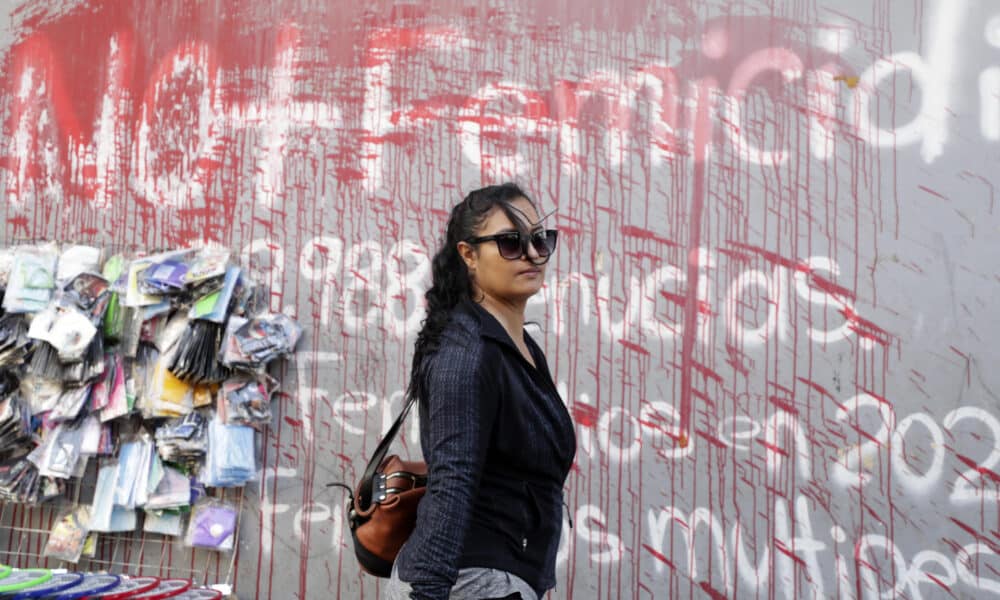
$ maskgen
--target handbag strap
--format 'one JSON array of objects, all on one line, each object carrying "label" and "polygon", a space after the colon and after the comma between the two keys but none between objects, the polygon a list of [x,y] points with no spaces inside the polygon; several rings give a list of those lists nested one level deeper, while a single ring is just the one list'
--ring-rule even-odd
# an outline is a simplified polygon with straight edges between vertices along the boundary
[{"label": "handbag strap", "polygon": [[378,469],[384,460],[392,443],[397,435],[416,399],[416,396],[410,396],[407,401],[402,411],[380,442],[367,465],[362,477],[357,491],[359,508],[366,509],[370,506],[372,497],[372,482]]}]

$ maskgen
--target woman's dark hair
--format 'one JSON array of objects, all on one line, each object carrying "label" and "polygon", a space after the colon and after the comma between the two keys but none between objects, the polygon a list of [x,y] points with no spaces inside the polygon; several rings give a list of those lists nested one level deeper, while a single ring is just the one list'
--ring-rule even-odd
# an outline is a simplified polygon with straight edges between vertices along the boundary
[{"label": "woman's dark hair", "polygon": [[466,265],[458,252],[457,243],[475,236],[482,224],[495,208],[502,209],[514,225],[522,224],[524,217],[510,202],[520,198],[533,202],[520,187],[512,182],[485,187],[472,191],[459,203],[452,208],[447,225],[445,238],[431,262],[432,278],[431,286],[425,294],[427,312],[416,340],[407,393],[408,397],[422,398],[424,390],[424,360],[438,349],[441,335],[448,322],[450,311],[463,300],[472,297],[473,285]]}]

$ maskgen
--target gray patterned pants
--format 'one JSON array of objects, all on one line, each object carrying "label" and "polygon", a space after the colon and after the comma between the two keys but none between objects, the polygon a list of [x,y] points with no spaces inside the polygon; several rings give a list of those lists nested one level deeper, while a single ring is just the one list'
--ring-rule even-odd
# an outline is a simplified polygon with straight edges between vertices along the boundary
[{"label": "gray patterned pants", "polygon": [[[523,600],[538,600],[534,591],[524,580],[508,572],[495,569],[474,567],[461,569],[449,596],[449,600],[482,600],[505,597],[515,593],[520,593]],[[411,589],[409,584],[399,579],[397,568],[394,564],[390,579],[382,588],[381,600],[409,600]]]}]

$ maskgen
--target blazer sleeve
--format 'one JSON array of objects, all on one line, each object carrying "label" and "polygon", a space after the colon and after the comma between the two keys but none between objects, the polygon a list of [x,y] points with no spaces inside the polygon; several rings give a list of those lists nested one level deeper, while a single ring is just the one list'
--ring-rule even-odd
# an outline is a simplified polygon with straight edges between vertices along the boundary
[{"label": "blazer sleeve", "polygon": [[419,505],[416,528],[406,544],[406,564],[400,566],[400,577],[411,584],[413,600],[446,600],[458,576],[458,561],[461,554],[489,445],[498,404],[497,390],[484,368],[481,343],[470,348],[460,344],[443,344],[433,357],[427,376],[427,426],[429,434],[424,452],[428,465],[428,488]]}]

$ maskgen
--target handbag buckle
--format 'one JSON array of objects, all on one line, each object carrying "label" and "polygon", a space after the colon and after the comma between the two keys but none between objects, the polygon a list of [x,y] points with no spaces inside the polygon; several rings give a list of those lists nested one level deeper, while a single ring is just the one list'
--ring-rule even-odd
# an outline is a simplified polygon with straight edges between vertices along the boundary
[{"label": "handbag buckle", "polygon": [[[377,474],[373,481],[373,486],[372,503],[380,503],[386,500],[389,494],[400,493],[414,489],[422,485],[426,485],[426,477],[403,471],[398,471],[387,474],[383,473]],[[388,481],[391,479],[405,479],[411,482],[410,487],[388,487]]]},{"label": "handbag buckle", "polygon": [[372,483],[373,487],[372,502],[375,503],[380,503],[387,498],[387,477],[383,474],[377,474]]}]

